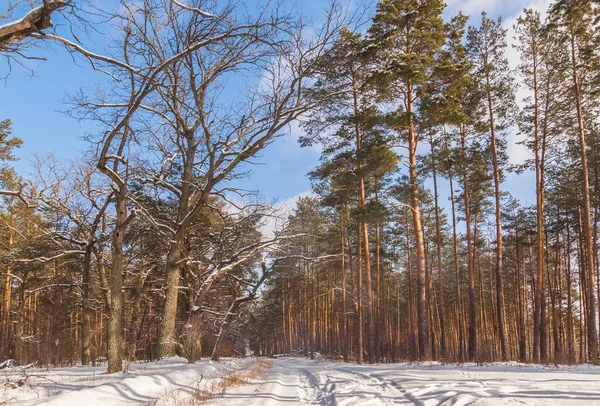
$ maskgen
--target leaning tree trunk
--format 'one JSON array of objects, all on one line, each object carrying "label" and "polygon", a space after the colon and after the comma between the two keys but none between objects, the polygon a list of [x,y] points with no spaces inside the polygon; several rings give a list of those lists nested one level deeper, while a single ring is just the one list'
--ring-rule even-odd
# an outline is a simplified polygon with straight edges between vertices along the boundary
[{"label": "leaning tree trunk", "polygon": [[250,300],[254,297],[250,297],[236,298],[232,303],[229,308],[227,313],[224,318],[219,325],[219,329],[213,350],[211,356],[211,360],[215,361],[219,360],[221,348],[230,326],[233,321],[235,316],[242,304]]}]

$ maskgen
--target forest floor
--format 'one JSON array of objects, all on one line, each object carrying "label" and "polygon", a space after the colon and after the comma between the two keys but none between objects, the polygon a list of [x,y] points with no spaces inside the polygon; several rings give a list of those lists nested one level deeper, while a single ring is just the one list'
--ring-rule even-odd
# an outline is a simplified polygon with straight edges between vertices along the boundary
[{"label": "forest floor", "polygon": [[[181,357],[156,362],[131,364],[127,374],[106,374],[105,367],[30,368],[24,373],[16,369],[1,371],[0,405],[69,405],[80,406],[109,405],[153,405],[157,406],[218,405],[372,405],[395,404],[436,405],[600,405],[600,367],[587,365],[573,366],[546,366],[511,363],[497,363],[484,365],[466,364],[413,363],[364,365],[315,361],[299,358],[282,357],[270,360],[262,358],[226,359],[219,363],[203,362],[188,364]],[[26,378],[25,382],[19,387],[17,382]]]}]

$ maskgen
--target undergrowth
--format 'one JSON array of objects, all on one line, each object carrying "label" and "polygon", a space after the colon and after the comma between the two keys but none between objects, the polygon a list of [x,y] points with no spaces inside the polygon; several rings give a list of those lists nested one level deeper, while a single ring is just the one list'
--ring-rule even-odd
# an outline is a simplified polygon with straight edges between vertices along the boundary
[{"label": "undergrowth", "polygon": [[262,378],[265,370],[272,367],[272,362],[258,358],[256,365],[255,363],[249,370],[239,370],[231,372],[218,378],[215,378],[205,383],[203,377],[192,384],[193,392],[191,395],[186,391],[179,389],[175,389],[168,392],[156,399],[153,406],[191,406],[207,404],[210,400],[224,396],[227,391],[242,386],[250,384],[252,380],[256,380]]}]

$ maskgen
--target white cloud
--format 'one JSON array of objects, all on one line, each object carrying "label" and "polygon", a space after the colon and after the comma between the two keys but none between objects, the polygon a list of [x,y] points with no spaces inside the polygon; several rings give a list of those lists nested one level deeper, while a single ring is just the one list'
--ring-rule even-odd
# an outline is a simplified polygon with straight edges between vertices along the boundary
[{"label": "white cloud", "polygon": [[466,15],[473,15],[481,13],[481,11],[485,11],[491,13],[495,12],[499,8],[502,3],[500,0],[466,0],[468,1],[460,0],[448,0],[447,3],[448,9],[452,14],[456,14],[460,11]]},{"label": "white cloud", "polygon": [[261,228],[262,234],[266,237],[273,237],[275,232],[280,230],[285,224],[289,216],[293,213],[296,208],[296,203],[299,198],[305,197],[309,197],[313,195],[311,191],[305,191],[274,204],[276,209],[272,216],[266,218]]},{"label": "white cloud", "polygon": [[314,144],[308,147],[301,147],[298,141],[303,136],[307,134],[302,128],[299,120],[293,120],[289,125],[289,135],[286,137],[281,137],[283,138],[279,143],[279,148],[280,152],[285,153],[289,153],[296,152],[300,147],[311,152],[320,157],[322,150],[322,146],[319,144]]},{"label": "white cloud", "polygon": [[528,159],[531,158],[532,154],[523,144],[519,144],[524,138],[523,136],[517,133],[517,128],[507,136],[507,154],[509,158],[510,163],[515,165],[522,164]]},{"label": "white cloud", "polygon": [[[521,13],[523,9],[531,8],[544,14],[552,1],[546,0],[465,0],[448,0],[446,12],[448,16],[457,14],[459,11],[466,15],[470,16],[476,21],[480,13],[484,11],[493,17],[500,15],[506,21],[516,19],[516,16]],[[475,24],[478,22],[472,20],[470,24]],[[506,23],[505,26],[509,27]]]}]

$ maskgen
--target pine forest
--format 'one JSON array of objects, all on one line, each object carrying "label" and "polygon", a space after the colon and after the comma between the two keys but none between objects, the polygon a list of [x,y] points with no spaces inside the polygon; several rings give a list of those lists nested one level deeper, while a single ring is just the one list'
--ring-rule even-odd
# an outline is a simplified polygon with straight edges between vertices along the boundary
[{"label": "pine forest", "polygon": [[[362,364],[426,361],[483,363],[511,361],[541,364],[599,364],[600,114],[600,4],[594,0],[555,0],[542,9],[525,8],[510,25],[500,15],[451,13],[443,0],[384,0],[363,6],[321,1],[318,16],[305,19],[290,2],[241,3],[212,0],[174,0],[112,1],[46,0],[9,2],[0,13],[0,54],[5,84],[45,68],[39,54],[50,49],[62,64],[77,64],[87,75],[76,90],[53,95],[61,100],[61,116],[94,129],[77,135],[87,147],[68,160],[49,155],[21,154],[37,148],[24,142],[15,120],[2,114],[2,105],[11,101],[0,96],[0,362],[12,359],[15,365],[95,365],[105,361],[109,373],[121,372],[129,363],[180,356],[192,361],[249,355],[291,355]],[[256,164],[293,131],[294,143],[320,152],[318,163],[306,174],[311,190],[286,207],[246,185]],[[506,178],[531,173],[519,190],[507,186]],[[528,157],[515,164],[514,148],[525,150]],[[18,158],[29,159],[31,170],[21,172]],[[525,189],[534,197],[533,204],[521,198]],[[110,30],[109,41],[99,35]]]}]

